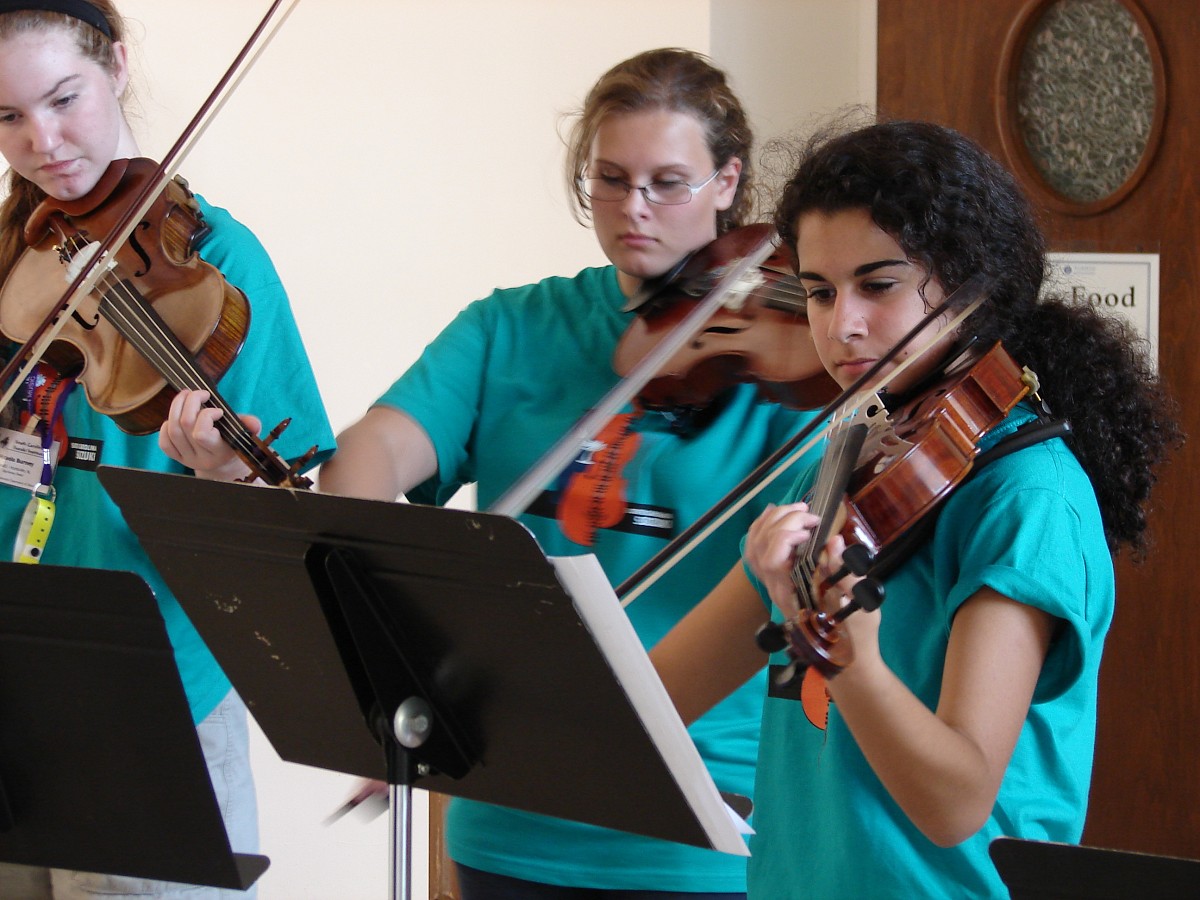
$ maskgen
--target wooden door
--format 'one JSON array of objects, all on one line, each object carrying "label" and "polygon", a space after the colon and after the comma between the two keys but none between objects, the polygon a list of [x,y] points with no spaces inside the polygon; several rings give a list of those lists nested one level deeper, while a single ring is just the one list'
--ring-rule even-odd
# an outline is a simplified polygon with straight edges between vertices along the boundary
[{"label": "wooden door", "polygon": [[[1045,211],[1044,223],[1055,251],[1160,253],[1159,367],[1181,406],[1182,426],[1193,438],[1165,469],[1153,498],[1151,553],[1140,567],[1119,558],[1117,609],[1102,668],[1096,761],[1084,844],[1200,859],[1200,605],[1191,568],[1200,558],[1200,529],[1192,520],[1200,493],[1189,477],[1200,441],[1200,414],[1193,404],[1200,382],[1196,291],[1200,281],[1200,222],[1196,172],[1200,166],[1200,124],[1194,101],[1200,94],[1200,25],[1194,3],[1175,0],[1063,0],[1072,10],[1047,0],[878,0],[878,101],[881,114],[934,120],[970,134],[1014,170]],[[1118,1],[1136,24],[1149,48],[1156,86],[1139,111],[1159,129],[1154,145],[1119,189],[1099,200],[1067,199],[1054,189],[1027,156],[1028,141],[1014,140],[1014,64],[1048,16],[1068,11],[1086,16]],[[1101,46],[1080,45],[1074,52],[1099,54],[1107,74],[1128,63],[1129,43],[1108,40]]]},{"label": "wooden door", "polygon": [[458,887],[453,864],[448,855],[445,842],[444,819],[449,800],[445,794],[429,793],[429,846],[428,853],[429,875],[429,900],[455,900],[459,896]]}]

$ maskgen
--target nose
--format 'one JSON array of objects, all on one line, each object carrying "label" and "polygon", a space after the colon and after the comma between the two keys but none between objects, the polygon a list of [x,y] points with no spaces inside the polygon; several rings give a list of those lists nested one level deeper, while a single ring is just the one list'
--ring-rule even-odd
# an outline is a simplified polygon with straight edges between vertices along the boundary
[{"label": "nose", "polygon": [[31,150],[36,153],[48,155],[61,144],[61,130],[53,119],[47,116],[31,116],[26,121],[26,134]]},{"label": "nose", "polygon": [[628,194],[621,202],[622,210],[628,215],[632,217],[646,216],[650,211],[650,204],[643,189],[635,186],[631,188]]},{"label": "nose", "polygon": [[839,291],[835,299],[832,312],[829,321],[829,328],[828,335],[831,340],[841,343],[846,343],[866,335],[866,323],[861,306],[849,292]]}]

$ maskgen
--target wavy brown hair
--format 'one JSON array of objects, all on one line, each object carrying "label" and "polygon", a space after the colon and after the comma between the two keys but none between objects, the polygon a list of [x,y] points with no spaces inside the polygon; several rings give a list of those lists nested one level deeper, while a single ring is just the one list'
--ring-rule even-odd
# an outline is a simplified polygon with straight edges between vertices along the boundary
[{"label": "wavy brown hair", "polygon": [[609,116],[648,110],[666,110],[691,114],[703,125],[708,149],[718,168],[736,157],[743,163],[739,183],[731,206],[717,215],[718,235],[744,223],[753,205],[750,187],[753,135],[743,107],[729,85],[725,74],[700,53],[677,48],[649,50],[619,63],[601,76],[588,94],[581,109],[574,114],[574,122],[567,137],[568,153],[565,170],[568,190],[577,219],[585,223],[590,217],[591,205],[580,184],[597,130]]}]

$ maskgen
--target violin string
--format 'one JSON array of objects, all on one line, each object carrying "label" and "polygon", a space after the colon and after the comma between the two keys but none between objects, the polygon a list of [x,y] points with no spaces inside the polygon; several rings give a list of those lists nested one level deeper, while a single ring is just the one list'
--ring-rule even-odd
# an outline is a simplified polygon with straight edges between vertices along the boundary
[{"label": "violin string", "polygon": [[[629,606],[681,560],[823,440],[834,425],[817,426],[827,415],[861,405],[918,361],[928,348],[958,327],[985,300],[991,280],[976,274],[970,278],[898,341],[887,354],[823,410],[821,414],[750,474],[716,507],[686,529],[618,586],[617,593],[623,607]],[[935,332],[927,347],[915,352],[885,375],[880,371],[894,354],[907,345],[938,316],[949,310],[951,300],[957,297],[965,304]]]},{"label": "violin string", "polygon": [[176,389],[206,390],[210,395],[209,405],[222,410],[222,416],[216,420],[216,426],[227,438],[236,441],[235,446],[249,451],[252,444],[236,416],[216,391],[214,385],[193,363],[182,344],[174,334],[162,326],[158,316],[148,314],[148,307],[124,282],[109,279],[110,283],[105,286],[107,305],[104,311],[109,320]]},{"label": "violin string", "polygon": [[[176,388],[212,389],[203,374],[192,365],[187,351],[174,335],[166,329],[158,316],[139,315],[139,310],[146,309],[146,304],[117,276],[106,274],[103,278],[100,311],[127,341],[134,345],[153,367]],[[75,237],[68,241],[73,249],[77,250],[83,245]]]},{"label": "violin string", "polygon": [[[135,346],[147,361],[177,389],[205,390],[211,395],[204,405],[220,409],[223,413],[213,424],[233,448],[261,462],[263,458],[258,452],[252,435],[216,390],[211,381],[195,366],[186,350],[172,332],[163,328],[156,315],[149,314],[147,305],[121,281],[106,285],[107,306],[103,307],[105,315],[131,344]],[[123,303],[112,302],[119,297]]]},{"label": "violin string", "polygon": [[[215,425],[232,447],[260,460],[255,441],[241,421],[216,390],[214,385],[194,364],[190,354],[174,334],[144,300],[117,277],[109,273],[102,276],[98,284],[102,289],[101,311],[125,339],[176,389],[206,390],[210,395],[209,405],[223,410]],[[82,245],[79,237],[64,237],[64,244],[77,252]]]},{"label": "violin string", "polygon": [[803,312],[806,292],[794,276],[784,276],[769,281],[764,285],[755,290],[755,296],[760,299],[763,306],[784,311],[798,313]]},{"label": "violin string", "polygon": [[756,291],[756,295],[763,294],[773,297],[803,298],[807,291],[794,279],[777,279],[763,286]]},{"label": "violin string", "polygon": [[[838,462],[842,452],[839,448],[846,434],[848,420],[839,414],[832,424],[828,434],[828,449],[822,457],[810,496],[810,511],[824,522],[832,515],[841,498],[841,489],[837,482]],[[815,579],[818,555],[822,548],[819,541],[810,539],[801,550],[796,553],[793,568],[793,580],[798,596],[807,610],[813,612],[817,610],[817,601]]]}]

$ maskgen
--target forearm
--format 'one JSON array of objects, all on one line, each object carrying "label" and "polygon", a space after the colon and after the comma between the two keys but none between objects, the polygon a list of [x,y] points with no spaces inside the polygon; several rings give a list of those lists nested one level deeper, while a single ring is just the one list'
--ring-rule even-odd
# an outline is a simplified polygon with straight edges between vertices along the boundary
[{"label": "forearm", "polygon": [[436,453],[428,437],[415,421],[397,410],[378,407],[372,409],[361,419],[338,435],[336,452],[320,469],[319,486],[322,492],[354,497],[391,501],[437,473]]},{"label": "forearm", "polygon": [[1001,775],[991,771],[986,756],[971,739],[943,721],[920,700],[891,671],[877,655],[871,660],[860,659],[829,682],[829,693],[871,767],[888,792],[917,828],[936,844],[947,847],[962,841],[981,827],[994,803]]},{"label": "forearm", "polygon": [[1026,718],[1056,621],[1045,613],[984,588],[958,608],[951,631],[936,710],[931,710],[896,677],[881,657],[874,635],[879,612],[854,623],[856,661],[829,682],[830,695],[876,775],[917,827],[936,844],[948,846],[966,839],[986,823]]},{"label": "forearm", "polygon": [[689,612],[650,652],[651,659],[684,722],[689,724],[748,680],[766,664],[766,657],[753,640],[756,630],[767,618],[766,609],[738,564],[706,598]]}]

